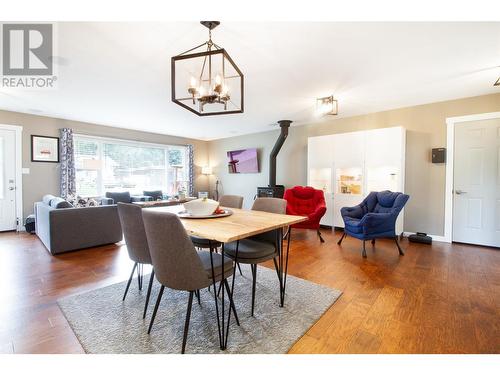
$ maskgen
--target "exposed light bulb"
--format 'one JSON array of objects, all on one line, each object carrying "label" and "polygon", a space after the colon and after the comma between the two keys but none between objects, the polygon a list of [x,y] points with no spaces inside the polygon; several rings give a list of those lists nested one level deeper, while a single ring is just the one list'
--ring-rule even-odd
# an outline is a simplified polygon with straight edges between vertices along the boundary
[{"label": "exposed light bulb", "polygon": [[195,77],[191,75],[190,80],[190,84],[187,90],[192,97],[193,105],[195,104],[195,98],[198,94],[197,81]]},{"label": "exposed light bulb", "polygon": [[220,75],[218,73],[215,78],[215,83],[213,88],[213,92],[217,94],[217,95],[221,95],[223,90],[222,79]]},{"label": "exposed light bulb", "polygon": [[321,113],[324,114],[328,113],[330,111],[331,107],[330,103],[328,103],[324,101],[322,104],[321,109]]}]

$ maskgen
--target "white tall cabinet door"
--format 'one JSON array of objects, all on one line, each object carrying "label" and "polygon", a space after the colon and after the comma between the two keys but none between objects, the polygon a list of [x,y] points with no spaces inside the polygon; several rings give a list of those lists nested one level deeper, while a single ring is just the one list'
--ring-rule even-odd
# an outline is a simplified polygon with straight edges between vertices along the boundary
[{"label": "white tall cabinet door", "polygon": [[17,226],[16,207],[16,190],[15,147],[15,132],[11,130],[6,130],[0,129],[0,231],[4,231],[15,230]]},{"label": "white tall cabinet door", "polygon": [[[400,127],[387,128],[370,130],[365,132],[365,197],[372,191],[378,191],[389,190],[395,192],[404,192],[405,149],[406,139],[406,132],[404,128]],[[403,233],[403,224],[404,212],[402,211],[398,217],[396,225],[396,233]]]},{"label": "white tall cabinet door", "polygon": [[333,226],[333,194],[332,190],[333,186],[333,160],[334,136],[328,135],[329,136],[308,137],[308,185],[319,190],[323,190],[324,194],[327,211],[320,221],[320,225]]},{"label": "white tall cabinet door", "polygon": [[363,131],[359,132],[343,133],[334,135],[333,163],[334,169],[334,209],[333,218],[335,227],[344,227],[344,223],[340,213],[340,208],[354,206],[360,203],[363,199],[365,195],[364,188],[364,169],[365,157],[364,153],[365,135]]},{"label": "white tall cabinet door", "polygon": [[500,247],[500,119],[469,122],[455,125],[454,173],[453,241],[489,246]]}]

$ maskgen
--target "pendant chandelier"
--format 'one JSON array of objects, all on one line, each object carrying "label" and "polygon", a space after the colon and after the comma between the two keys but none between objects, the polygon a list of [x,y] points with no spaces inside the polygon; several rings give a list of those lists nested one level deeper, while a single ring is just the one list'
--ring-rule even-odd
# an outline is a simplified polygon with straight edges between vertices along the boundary
[{"label": "pendant chandelier", "polygon": [[208,41],[171,58],[171,79],[172,101],[184,108],[200,116],[242,113],[244,109],[244,76],[227,52],[212,41],[211,33],[213,29],[219,25],[220,21],[201,21],[202,25],[209,29],[209,37]]}]

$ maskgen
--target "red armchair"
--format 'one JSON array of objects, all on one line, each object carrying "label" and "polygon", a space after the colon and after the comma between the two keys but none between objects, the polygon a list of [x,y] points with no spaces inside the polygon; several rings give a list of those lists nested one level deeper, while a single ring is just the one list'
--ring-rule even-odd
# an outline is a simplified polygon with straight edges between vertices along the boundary
[{"label": "red armchair", "polygon": [[296,186],[286,190],[284,194],[284,199],[287,200],[287,214],[294,215],[307,216],[308,220],[291,226],[297,228],[316,229],[318,235],[322,244],[324,241],[319,230],[320,226],[320,221],[326,212],[326,207],[323,190],[317,190],[311,187]]}]

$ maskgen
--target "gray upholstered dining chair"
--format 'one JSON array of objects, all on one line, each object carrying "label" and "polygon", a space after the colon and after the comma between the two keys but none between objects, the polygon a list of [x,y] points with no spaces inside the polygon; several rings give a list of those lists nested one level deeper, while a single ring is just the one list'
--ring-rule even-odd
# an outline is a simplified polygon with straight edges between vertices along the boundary
[{"label": "gray upholstered dining chair", "polygon": [[[243,204],[243,197],[236,195],[222,195],[219,200],[220,206],[230,208],[234,208],[241,209]],[[221,243],[216,242],[207,240],[207,239],[195,236],[191,236],[191,239],[196,248],[203,249],[217,248],[221,246]],[[239,264],[237,264],[240,274],[242,274]]]},{"label": "gray upholstered dining chair", "polygon": [[[239,322],[227,279],[233,272],[233,261],[225,256],[224,263],[224,273],[222,273],[222,265],[223,257],[219,254],[212,252],[197,252],[177,215],[166,212],[157,212],[145,209],[142,214],[153,265],[156,273],[156,277],[161,286],[147,333],[150,333],[165,287],[177,290],[188,291],[189,295],[182,347],[182,354],[185,350],[191,313],[192,302],[195,291],[205,288],[212,284],[215,291],[215,282],[221,282],[227,290],[230,302],[230,307],[234,314],[238,326]],[[217,315],[217,321],[219,327],[218,300],[214,292]]]},{"label": "gray upholstered dining chair", "polygon": [[[118,203],[118,212],[121,225],[127,247],[129,257],[134,263],[132,271],[128,280],[124,295],[122,300],[125,300],[127,294],[136,269],[137,271],[139,290],[142,290],[143,268],[143,264],[152,265],[152,263],[144,226],[141,207],[133,204],[123,203]],[[153,267],[149,282],[143,316],[145,319],[155,272]]]},{"label": "gray upholstered dining chair", "polygon": [[222,195],[219,200],[220,205],[224,207],[234,208],[241,209],[243,204],[243,198],[242,196],[234,195]]},{"label": "gray upholstered dining chair", "polygon": [[[239,263],[246,264],[250,264],[252,273],[252,300],[251,315],[254,315],[257,269],[257,265],[268,260],[273,259],[276,270],[279,274],[277,260],[278,254],[278,230],[273,230],[260,234],[235,242],[229,243],[225,245],[225,254]],[[286,207],[287,201],[279,198],[258,198],[253,202],[252,210],[262,211],[280,214],[286,214]],[[238,249],[237,258],[236,257],[236,249]]]}]

